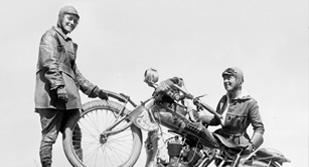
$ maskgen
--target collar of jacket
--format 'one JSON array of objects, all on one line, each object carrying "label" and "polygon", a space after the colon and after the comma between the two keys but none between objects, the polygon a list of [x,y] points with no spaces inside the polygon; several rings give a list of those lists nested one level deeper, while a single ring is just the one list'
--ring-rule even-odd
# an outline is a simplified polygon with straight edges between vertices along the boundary
[{"label": "collar of jacket", "polygon": [[[241,94],[240,94],[235,98],[230,100],[241,100],[239,101],[243,100],[247,100],[251,99],[251,97],[246,91],[242,91]],[[227,99],[228,98],[229,98],[227,94],[225,95]]]},{"label": "collar of jacket", "polygon": [[71,40],[71,38],[64,34],[62,30],[61,29],[61,28],[53,26],[53,28],[62,38],[66,40],[66,41]]}]

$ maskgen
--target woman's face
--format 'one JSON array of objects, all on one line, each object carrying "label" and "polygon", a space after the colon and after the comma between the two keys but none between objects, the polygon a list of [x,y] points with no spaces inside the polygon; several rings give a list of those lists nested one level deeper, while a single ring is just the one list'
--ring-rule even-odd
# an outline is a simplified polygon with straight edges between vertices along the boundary
[{"label": "woman's face", "polygon": [[236,90],[240,85],[239,81],[237,80],[235,76],[231,75],[224,75],[223,78],[223,82],[225,90],[229,92]]},{"label": "woman's face", "polygon": [[76,27],[78,23],[79,19],[76,15],[72,14],[64,14],[61,24],[63,30],[65,34],[71,33]]}]

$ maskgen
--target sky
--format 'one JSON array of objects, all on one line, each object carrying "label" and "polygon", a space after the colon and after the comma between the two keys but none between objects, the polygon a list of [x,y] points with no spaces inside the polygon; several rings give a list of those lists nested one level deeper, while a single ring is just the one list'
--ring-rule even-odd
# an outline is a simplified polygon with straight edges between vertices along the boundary
[{"label": "sky", "polygon": [[[156,68],[159,72],[161,80],[176,76],[184,78],[187,89],[195,95],[207,94],[203,101],[214,107],[224,92],[221,75],[222,71],[228,67],[236,66],[243,70],[245,77],[244,87],[258,102],[263,120],[266,128],[263,147],[276,148],[292,161],[283,167],[301,167],[308,166],[308,147],[309,131],[308,126],[309,88],[309,49],[308,32],[309,28],[308,1],[302,0],[191,0],[133,0],[129,1],[121,0],[64,0],[42,1],[36,0],[20,1],[12,0],[1,4],[0,10],[0,19],[2,23],[0,35],[1,54],[0,71],[1,85],[0,103],[2,107],[2,117],[0,117],[0,148],[1,166],[16,167],[40,166],[38,153],[40,138],[40,128],[39,117],[34,111],[34,99],[35,73],[39,42],[41,35],[48,29],[56,24],[59,9],[64,5],[71,4],[77,8],[81,17],[78,27],[69,35],[79,46],[76,60],[80,70],[87,79],[104,89],[127,94],[136,102],[143,100],[150,96],[153,90],[143,82],[143,72],[150,67]],[[62,149],[60,135],[54,148],[54,166],[69,166]],[[135,166],[143,166],[145,159],[144,150]],[[81,100],[85,102],[93,100],[83,95]]]}]

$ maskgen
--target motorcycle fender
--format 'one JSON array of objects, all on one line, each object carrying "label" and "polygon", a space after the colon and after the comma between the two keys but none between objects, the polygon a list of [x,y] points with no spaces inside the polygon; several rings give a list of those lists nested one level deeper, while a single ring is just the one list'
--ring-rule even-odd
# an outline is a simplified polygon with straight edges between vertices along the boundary
[{"label": "motorcycle fender", "polygon": [[157,123],[153,120],[151,118],[149,114],[149,111],[144,106],[140,106],[135,109],[140,111],[137,111],[133,118],[133,122],[137,127],[146,131],[153,131],[158,130],[159,127]]}]

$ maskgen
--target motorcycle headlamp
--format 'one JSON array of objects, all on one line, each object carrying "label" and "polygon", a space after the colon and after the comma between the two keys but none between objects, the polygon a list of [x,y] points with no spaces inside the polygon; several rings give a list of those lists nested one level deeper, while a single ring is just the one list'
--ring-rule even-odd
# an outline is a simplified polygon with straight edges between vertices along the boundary
[{"label": "motorcycle headlamp", "polygon": [[145,82],[149,85],[153,85],[153,84],[158,82],[159,78],[159,75],[157,70],[152,68],[150,68],[146,70],[144,74],[144,82]]}]

